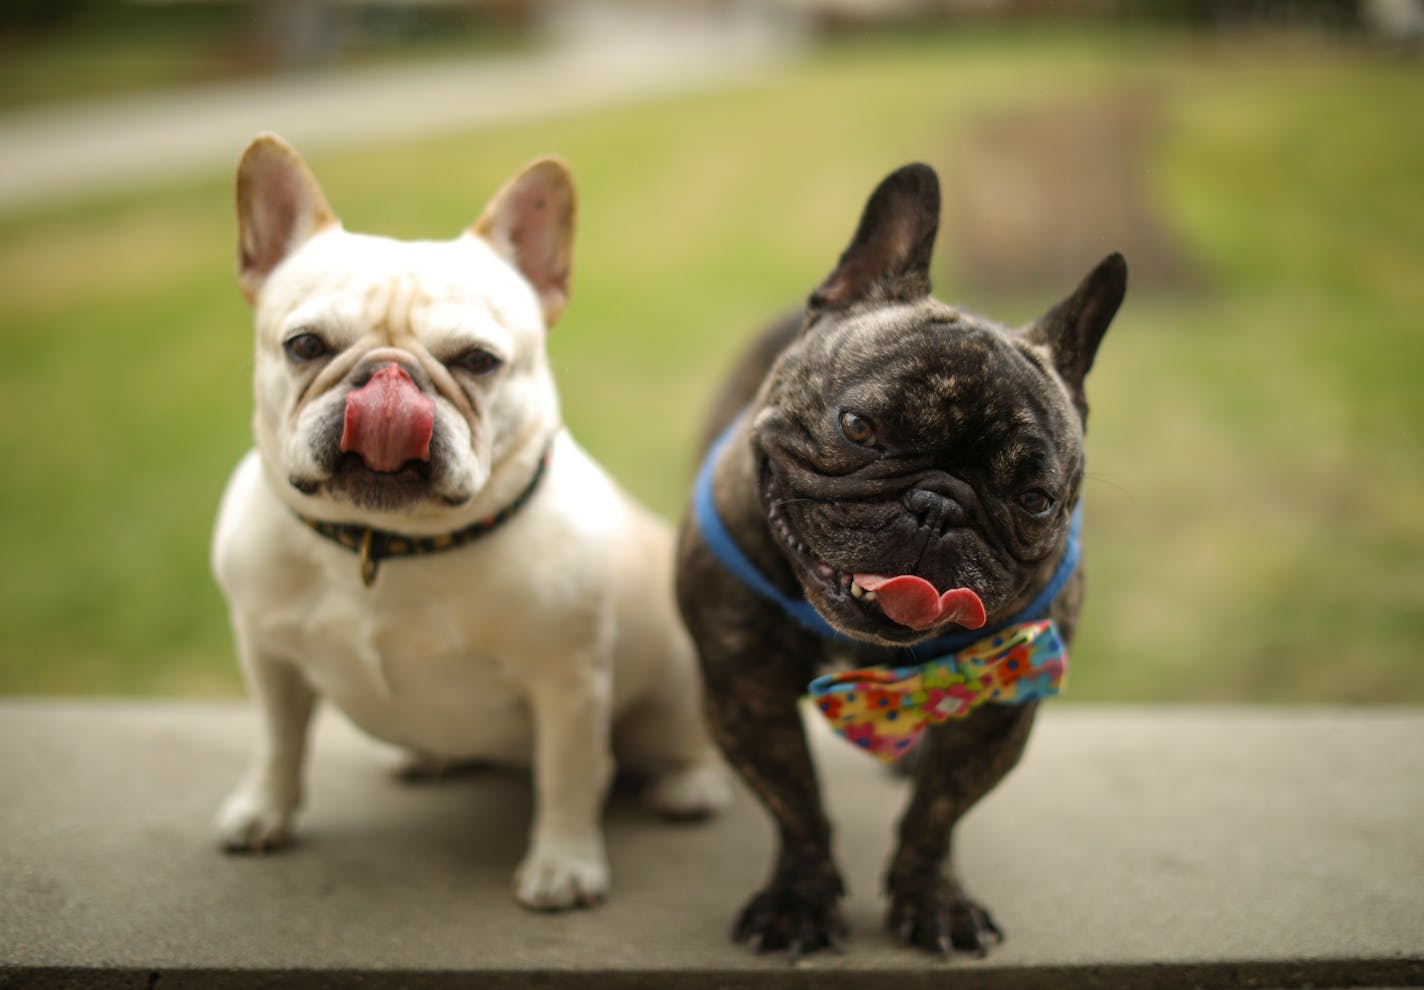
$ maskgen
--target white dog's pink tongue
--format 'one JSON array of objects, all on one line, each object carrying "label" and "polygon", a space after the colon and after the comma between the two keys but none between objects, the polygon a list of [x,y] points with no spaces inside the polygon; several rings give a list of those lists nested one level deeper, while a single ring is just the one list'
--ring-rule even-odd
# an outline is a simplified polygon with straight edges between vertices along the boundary
[{"label": "white dog's pink tongue", "polygon": [[375,373],[367,384],[347,394],[341,450],[359,453],[368,468],[378,472],[395,472],[410,460],[428,461],[434,418],[434,402],[420,391],[408,373],[393,361]]},{"label": "white dog's pink tongue", "polygon": [[854,574],[853,580],[867,591],[875,593],[875,600],[885,615],[898,624],[920,631],[951,621],[972,630],[982,627],[987,619],[983,603],[974,591],[966,588],[949,589],[941,594],[929,581],[914,575],[885,576],[869,574]]}]

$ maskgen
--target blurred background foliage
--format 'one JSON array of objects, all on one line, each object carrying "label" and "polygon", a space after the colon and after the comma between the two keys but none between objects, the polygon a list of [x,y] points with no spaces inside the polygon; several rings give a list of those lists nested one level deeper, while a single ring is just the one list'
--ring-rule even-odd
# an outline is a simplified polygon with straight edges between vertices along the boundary
[{"label": "blurred background foliage", "polygon": [[[803,300],[846,243],[866,194],[885,173],[910,159],[933,163],[947,186],[935,279],[939,296],[1013,324],[1047,309],[1108,250],[1123,249],[1133,269],[1132,288],[1089,381],[1088,604],[1075,654],[1075,700],[1424,702],[1424,387],[1419,315],[1424,304],[1424,91],[1416,3],[795,2],[774,9],[789,52],[774,68],[733,85],[431,136],[351,148],[302,147],[348,228],[409,237],[453,236],[524,159],[554,151],[571,161],[581,194],[573,303],[549,342],[573,432],[632,491],[670,518],[682,512],[702,414],[733,355],[766,320]],[[207,572],[207,536],[226,475],[249,442],[250,317],[234,284],[230,168],[113,192],[13,207],[0,214],[0,561],[0,691],[227,694],[241,690],[221,601]],[[225,80],[301,81],[327,72],[538,51],[553,3],[37,3],[8,3],[0,16],[0,156],[6,117]],[[234,160],[250,134],[232,134]]]}]

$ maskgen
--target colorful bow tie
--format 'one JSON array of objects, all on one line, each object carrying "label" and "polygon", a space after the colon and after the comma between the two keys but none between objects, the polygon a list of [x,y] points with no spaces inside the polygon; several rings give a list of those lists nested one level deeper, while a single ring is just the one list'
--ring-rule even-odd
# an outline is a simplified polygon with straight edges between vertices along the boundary
[{"label": "colorful bow tie", "polygon": [[967,717],[974,708],[984,703],[1019,704],[1060,694],[1066,672],[1067,654],[1054,622],[1045,620],[1016,624],[955,653],[912,666],[866,668],[818,677],[809,684],[809,694],[834,731],[886,763],[902,757],[929,724]]}]

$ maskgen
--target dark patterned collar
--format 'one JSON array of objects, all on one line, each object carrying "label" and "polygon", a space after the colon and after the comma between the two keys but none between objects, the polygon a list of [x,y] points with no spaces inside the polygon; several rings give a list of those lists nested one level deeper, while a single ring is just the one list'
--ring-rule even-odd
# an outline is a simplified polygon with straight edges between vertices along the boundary
[{"label": "dark patterned collar", "polygon": [[380,562],[386,558],[428,555],[462,547],[494,531],[516,514],[533,496],[545,474],[552,452],[552,440],[545,450],[529,482],[518,496],[497,512],[456,531],[432,536],[405,535],[356,524],[335,523],[313,519],[298,513],[297,517],[318,534],[358,554],[363,583],[369,588],[374,582]]}]

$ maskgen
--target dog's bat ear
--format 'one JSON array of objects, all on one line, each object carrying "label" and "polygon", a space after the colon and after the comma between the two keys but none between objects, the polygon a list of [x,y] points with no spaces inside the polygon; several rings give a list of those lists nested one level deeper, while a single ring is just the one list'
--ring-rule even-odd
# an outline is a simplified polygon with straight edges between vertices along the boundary
[{"label": "dog's bat ear", "polygon": [[571,171],[561,159],[543,156],[529,163],[494,196],[470,231],[483,238],[507,261],[521,272],[534,288],[539,298],[547,326],[554,326],[569,300],[572,245],[576,200]]},{"label": "dog's bat ear", "polygon": [[1114,252],[1101,261],[1083,280],[1073,293],[1025,329],[1025,337],[1032,342],[1047,346],[1051,353],[1057,370],[1067,385],[1080,414],[1086,416],[1087,408],[1084,383],[1101,341],[1124,298],[1127,286],[1127,263],[1120,253]]},{"label": "dog's bat ear", "polygon": [[856,233],[834,269],[809,299],[811,308],[842,308],[864,300],[909,301],[921,298],[930,294],[929,266],[937,232],[940,208],[940,190],[936,172],[928,165],[917,163],[904,166],[886,177],[873,192],[864,209]]},{"label": "dog's bat ear", "polygon": [[337,222],[316,180],[299,154],[276,134],[264,133],[253,140],[244,153],[237,169],[238,259],[239,284],[250,303],[254,300],[259,289],[272,270],[295,249],[317,232]]}]

